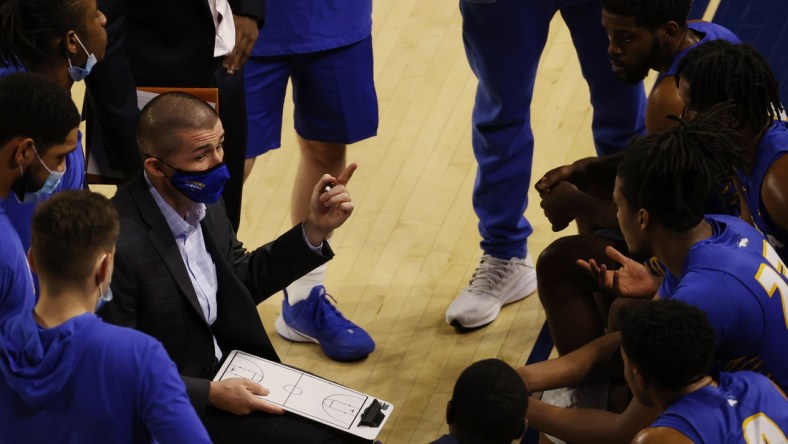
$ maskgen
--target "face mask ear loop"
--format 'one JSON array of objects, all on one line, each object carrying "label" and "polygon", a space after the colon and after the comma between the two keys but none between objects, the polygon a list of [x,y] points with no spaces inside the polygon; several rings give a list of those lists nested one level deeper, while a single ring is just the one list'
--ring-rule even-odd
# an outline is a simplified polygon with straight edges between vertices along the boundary
[{"label": "face mask ear loop", "polygon": [[75,32],[74,36],[79,44],[82,48],[84,52],[88,55],[90,54],[89,52],[81,41],[76,33]]},{"label": "face mask ear loop", "polygon": [[[84,45],[81,41],[76,33],[74,33],[74,37],[80,46],[86,54],[86,55],[90,56],[90,54]],[[72,65],[70,60],[70,56],[67,55],[68,60],[70,68]]]},{"label": "face mask ear loop", "polygon": [[[19,167],[21,176],[24,177],[24,172],[22,168],[21,164],[17,166]],[[38,155],[37,150],[35,150],[35,145],[33,145],[34,151],[38,157]],[[47,166],[45,165],[44,165],[45,167]]]}]

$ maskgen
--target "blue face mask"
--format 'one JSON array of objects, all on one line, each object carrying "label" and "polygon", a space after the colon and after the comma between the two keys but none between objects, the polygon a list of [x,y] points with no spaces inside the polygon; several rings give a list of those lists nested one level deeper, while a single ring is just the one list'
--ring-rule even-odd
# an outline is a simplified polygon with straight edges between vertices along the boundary
[{"label": "blue face mask", "polygon": [[172,185],[192,201],[208,204],[218,201],[223,191],[224,187],[230,176],[229,171],[224,163],[222,162],[213,167],[203,171],[193,172],[181,170],[173,167],[160,159],[158,159],[176,172],[169,179]]},{"label": "blue face mask", "polygon": [[84,68],[72,65],[70,58],[67,56],[69,67],[67,68],[70,76],[72,80],[76,82],[84,80],[90,73],[92,69],[97,62],[97,58],[93,53],[89,53],[76,34],[74,36],[79,44],[88,56],[88,58]]},{"label": "blue face mask", "polygon": [[[44,199],[56,191],[57,187],[66,171],[66,167],[62,172],[50,170],[40,157],[34,145],[33,148],[34,152],[39,161],[49,174],[43,185],[42,185],[40,189],[34,192],[26,192],[22,201],[22,203],[34,203]],[[20,170],[24,175],[23,171],[20,165]]]}]

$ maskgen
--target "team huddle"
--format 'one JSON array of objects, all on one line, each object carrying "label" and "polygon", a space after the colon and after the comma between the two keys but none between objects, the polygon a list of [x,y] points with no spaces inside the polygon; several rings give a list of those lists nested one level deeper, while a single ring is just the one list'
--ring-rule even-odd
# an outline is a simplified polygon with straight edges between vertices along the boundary
[{"label": "team huddle", "polygon": [[[602,1],[602,24],[610,39],[608,50],[613,70],[626,82],[640,81],[651,68],[659,74],[645,106],[645,135],[632,138],[627,149],[619,153],[580,160],[547,172],[536,184],[545,214],[557,231],[575,219],[580,234],[558,239],[543,252],[536,265],[539,295],[560,358],[517,369],[531,392],[544,391],[540,401],[530,400],[526,416],[529,424],[559,442],[785,442],[788,372],[787,280],[784,255],[786,219],[781,157],[788,149],[788,134],[775,76],[764,57],[725,28],[711,23],[685,21],[691,2],[608,1]],[[623,377],[629,390],[626,396],[613,396]]]},{"label": "team huddle", "polygon": [[[178,27],[148,18],[155,8],[89,0],[11,0],[0,7],[0,247],[0,442],[304,443],[369,442],[288,412],[265,399],[269,389],[247,379],[212,380],[231,349],[280,362],[256,306],[283,290],[282,311],[273,328],[286,340],[316,343],[331,360],[357,362],[376,350],[374,339],[330,304],[324,284],[327,262],[335,256],[329,241],[355,210],[348,185],[357,166],[344,160],[347,145],[375,135],[379,120],[372,74],[371,1],[248,2],[217,0],[187,7],[212,39],[193,56],[204,62],[202,81],[196,71],[170,77],[172,67],[146,50],[145,27],[161,37]],[[484,251],[469,286],[447,307],[445,321],[461,334],[493,323],[503,306],[537,293],[559,357],[523,366],[492,359],[472,363],[460,376],[445,411],[449,432],[434,443],[509,443],[535,428],[547,443],[788,443],[788,128],[775,74],[763,54],[717,23],[687,20],[692,0],[554,0],[542,2],[460,0],[466,56],[479,82],[472,118],[473,148],[479,167],[472,197]],[[525,218],[534,144],[530,121],[533,81],[552,15],[561,11],[574,42],[591,94],[596,156],[554,167],[536,181],[541,207],[555,232],[576,222],[578,234],[558,238],[533,261],[526,246],[533,229]],[[293,192],[292,229],[266,244],[249,250],[237,238],[241,188],[257,157],[280,145],[282,105],[288,80],[292,81],[301,161]],[[118,147],[110,156],[126,180],[111,200],[86,189],[81,116],[70,95],[72,84],[85,78],[98,66],[88,90],[89,142]],[[149,74],[155,83],[217,88],[221,112],[188,92],[163,92],[139,109],[124,100],[113,74],[141,87]],[[641,83],[652,69],[659,74],[648,96]]]}]

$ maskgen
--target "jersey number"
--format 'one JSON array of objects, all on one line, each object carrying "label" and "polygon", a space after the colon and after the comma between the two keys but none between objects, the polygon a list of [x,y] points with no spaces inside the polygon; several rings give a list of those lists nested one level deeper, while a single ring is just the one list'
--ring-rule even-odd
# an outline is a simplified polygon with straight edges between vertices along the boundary
[{"label": "jersey number", "polygon": [[763,256],[768,261],[771,266],[764,263],[760,265],[755,277],[771,298],[778,292],[782,303],[784,317],[786,325],[786,329],[788,329],[788,283],[785,278],[788,278],[788,270],[775,251],[764,239],[763,244]]},{"label": "jersey number", "polygon": [[788,442],[785,435],[775,423],[763,413],[758,413],[747,418],[742,424],[744,438],[747,444],[775,444]]}]

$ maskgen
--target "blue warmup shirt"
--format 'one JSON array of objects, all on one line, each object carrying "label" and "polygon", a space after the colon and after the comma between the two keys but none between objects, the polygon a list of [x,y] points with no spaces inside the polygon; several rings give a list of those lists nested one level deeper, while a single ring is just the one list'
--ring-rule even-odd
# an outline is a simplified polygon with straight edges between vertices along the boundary
[{"label": "blue warmup shirt", "polygon": [[690,50],[699,45],[714,40],[724,40],[734,44],[738,44],[742,42],[733,32],[722,26],[713,23],[702,21],[688,22],[688,28],[701,37],[697,43],[680,51],[674,58],[672,63],[668,71],[664,73],[659,73],[654,85],[658,84],[666,77],[671,76],[675,76],[679,63],[686,55]]},{"label": "blue warmup shirt", "polygon": [[0,319],[23,312],[31,311],[35,304],[35,297],[32,276],[27,261],[26,253],[18,236],[6,214],[4,202],[0,198]]},{"label": "blue warmup shirt", "polygon": [[785,443],[788,430],[788,400],[778,392],[771,381],[759,374],[744,371],[735,373],[720,373],[718,388],[710,385],[681,397],[656,419],[650,427],[668,427],[679,431],[695,443],[723,444],[756,443],[766,442],[763,438],[772,443]]},{"label": "blue warmup shirt", "polygon": [[372,0],[267,0],[265,22],[259,33],[259,36],[251,56],[272,56],[298,54],[322,51],[342,47],[362,40],[371,34],[372,20]]},{"label": "blue warmup shirt", "polygon": [[717,335],[718,340],[716,357],[723,371],[753,370],[767,375],[785,391],[788,387],[788,318],[784,312],[788,290],[788,271],[773,248],[757,230],[738,218],[720,215],[707,215],[705,219],[712,227],[712,236],[691,246],[678,278],[667,270],[659,294],[660,298],[667,300],[674,298],[695,306],[706,313]]},{"label": "blue warmup shirt", "polygon": [[755,225],[766,237],[784,261],[788,260],[788,233],[773,221],[769,215],[761,199],[761,190],[764,178],[767,172],[777,159],[788,152],[788,125],[781,121],[775,121],[763,136],[758,146],[756,155],[751,172],[747,175],[740,171],[738,173],[745,200]]},{"label": "blue warmup shirt", "polygon": [[187,397],[184,384],[161,344],[152,338],[134,330],[106,324],[93,314],[85,314],[75,317],[52,329],[40,328],[34,320],[32,310],[0,321],[0,405],[0,432],[3,441],[18,443],[62,442],[85,443],[151,443],[154,439],[159,443],[210,443],[209,437]]}]

